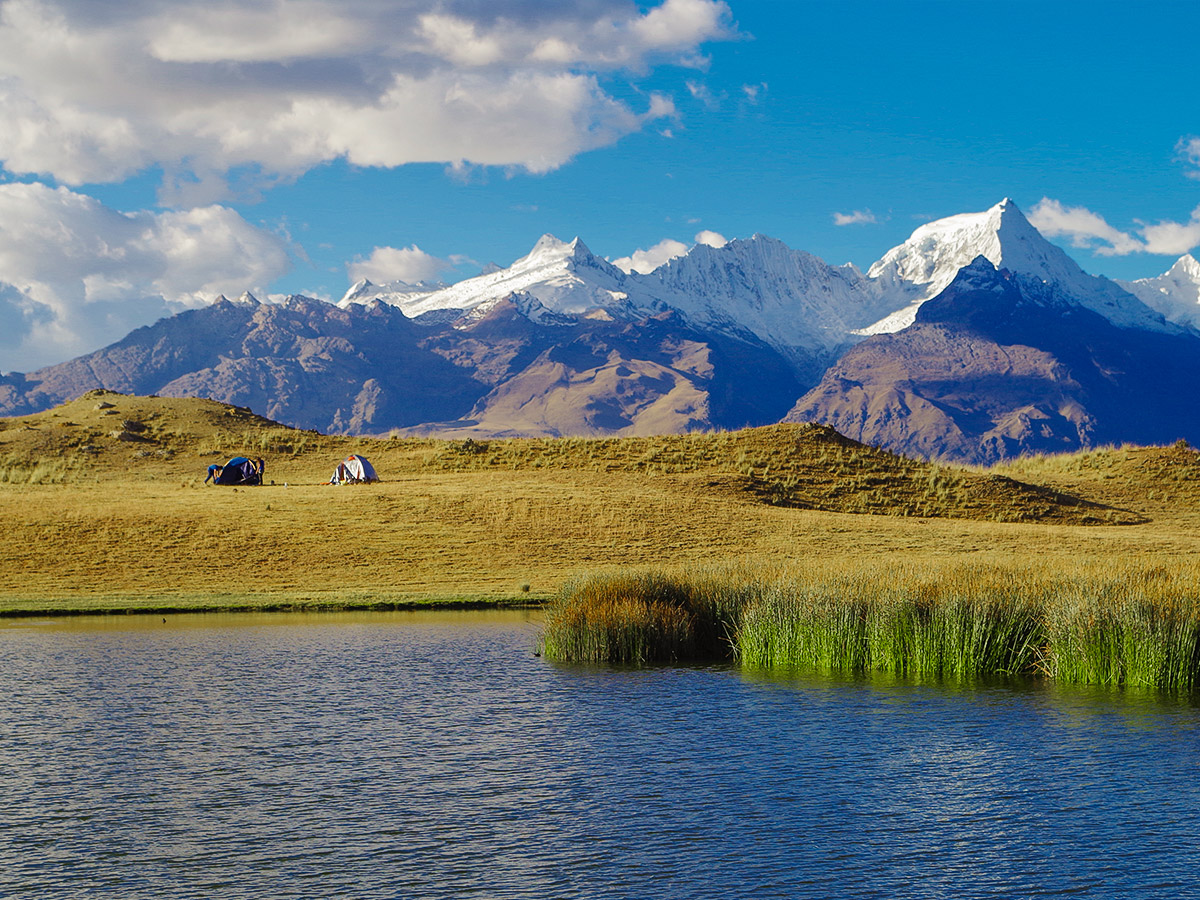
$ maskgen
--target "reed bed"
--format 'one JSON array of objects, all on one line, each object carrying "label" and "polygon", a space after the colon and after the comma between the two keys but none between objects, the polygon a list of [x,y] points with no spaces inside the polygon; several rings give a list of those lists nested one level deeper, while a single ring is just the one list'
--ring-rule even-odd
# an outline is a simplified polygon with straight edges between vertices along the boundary
[{"label": "reed bed", "polygon": [[1185,693],[1200,688],[1200,570],[1183,560],[1170,567],[1129,564],[1092,565],[1070,573],[1035,567],[961,566],[865,566],[849,572],[827,569],[754,575],[744,571],[598,576],[565,588],[549,615],[544,646],[547,656],[564,660],[633,663],[732,656],[747,668],[766,671],[889,672],[904,676],[960,679],[1001,676],[1045,676],[1064,682],[1152,688]]}]

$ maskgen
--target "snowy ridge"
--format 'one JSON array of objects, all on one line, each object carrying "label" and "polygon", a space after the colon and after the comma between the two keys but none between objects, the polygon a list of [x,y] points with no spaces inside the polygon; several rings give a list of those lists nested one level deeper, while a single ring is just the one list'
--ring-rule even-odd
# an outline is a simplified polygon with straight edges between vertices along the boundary
[{"label": "snowy ridge", "polygon": [[529,254],[517,260],[508,268],[475,277],[424,295],[404,299],[395,303],[410,318],[438,309],[472,310],[484,303],[515,293],[533,296],[549,311],[560,314],[581,315],[597,307],[620,310],[628,307],[624,272],[594,256],[579,238],[566,243],[548,234],[541,237]]},{"label": "snowy ridge", "polygon": [[399,281],[388,282],[378,286],[365,278],[351,286],[338,304],[343,310],[353,304],[366,305],[375,299],[393,306],[402,307],[404,303],[409,302],[444,288],[444,284],[427,284],[423,282],[415,284]]},{"label": "snowy ridge", "polygon": [[912,324],[919,306],[945,289],[962,269],[980,256],[1015,275],[1027,295],[1043,306],[1091,308],[1121,327],[1166,331],[1179,330],[1159,313],[1169,307],[1180,321],[1191,321],[1182,309],[1200,321],[1200,267],[1188,256],[1165,276],[1171,283],[1141,284],[1134,293],[1110,280],[1086,274],[1066,253],[1045,239],[1008,198],[983,212],[957,215],[923,225],[904,243],[885,254],[865,275],[853,265],[831,266],[815,256],[759,234],[716,247],[700,244],[647,274],[627,273],[592,254],[579,237],[567,242],[544,234],[527,254],[501,270],[491,266],[484,273],[452,285],[358,282],[346,293],[339,306],[380,301],[399,308],[407,316],[428,324],[461,318],[465,325],[479,320],[504,301],[529,320],[548,325],[586,316],[631,320],[668,309],[676,310],[695,325],[735,336],[752,336],[793,357],[823,358],[870,335],[898,331]]},{"label": "snowy ridge", "polygon": [[1117,282],[1123,288],[1136,296],[1146,304],[1159,312],[1169,321],[1200,328],[1200,264],[1192,255],[1183,255],[1164,275],[1128,282]]},{"label": "snowy ridge", "polygon": [[675,308],[693,322],[732,332],[749,332],[775,346],[828,350],[845,343],[851,330],[873,321],[882,311],[862,272],[852,265],[833,267],[812,254],[792,249],[776,239],[757,234],[749,239],[736,239],[718,248],[700,244],[683,256],[674,258],[647,275],[631,275],[639,296],[654,298],[657,303]]},{"label": "snowy ridge", "polygon": [[1007,198],[985,212],[956,215],[920,226],[906,242],[890,251],[867,271],[881,298],[889,298],[897,305],[894,312],[858,332],[864,335],[896,332],[913,323],[918,306],[947,288],[959,270],[981,255],[997,267],[1014,273],[1041,298],[1057,305],[1074,305],[1092,309],[1122,327],[1172,330],[1157,313],[1112,281],[1085,273],[1065,252],[1045,239],[1028,221],[1014,202]]}]

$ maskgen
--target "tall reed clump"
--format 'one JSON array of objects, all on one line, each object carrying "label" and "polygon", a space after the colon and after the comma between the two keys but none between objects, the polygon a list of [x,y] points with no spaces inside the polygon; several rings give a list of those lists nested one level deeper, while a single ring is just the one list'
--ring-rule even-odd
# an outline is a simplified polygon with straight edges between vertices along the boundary
[{"label": "tall reed clump", "polygon": [[743,611],[737,644],[739,657],[747,667],[763,669],[805,669],[833,672],[884,671],[913,676],[968,677],[986,674],[1015,674],[1036,671],[1044,665],[1044,640],[1038,605],[1024,595],[1016,578],[996,572],[957,573],[954,577],[930,577],[907,572],[865,572],[822,579],[777,583],[764,593],[761,601]]},{"label": "tall reed clump", "polygon": [[746,668],[857,673],[879,671],[914,677],[961,678],[1041,674],[1065,682],[1152,688],[1171,692],[1200,691],[1200,567],[1177,559],[1170,568],[1112,564],[1075,571],[983,566],[923,567],[885,566],[785,572],[705,571],[674,575],[643,573],[588,578],[565,589],[548,616],[544,640],[545,653],[555,659],[639,663],[667,660],[737,658]]},{"label": "tall reed clump", "polygon": [[541,644],[546,657],[560,661],[646,664],[652,662],[726,658],[732,655],[732,636],[736,630],[736,618],[745,601],[737,585],[655,572],[589,576],[564,587],[548,611]]},{"label": "tall reed clump", "polygon": [[1117,577],[1109,577],[1098,583],[1080,579],[1062,584],[1058,600],[1047,609],[1047,628],[1052,649],[1051,672],[1057,679],[1072,682],[1150,687],[1172,692],[1193,691],[1200,688],[1200,583],[1194,574],[1154,569],[1130,570]]}]

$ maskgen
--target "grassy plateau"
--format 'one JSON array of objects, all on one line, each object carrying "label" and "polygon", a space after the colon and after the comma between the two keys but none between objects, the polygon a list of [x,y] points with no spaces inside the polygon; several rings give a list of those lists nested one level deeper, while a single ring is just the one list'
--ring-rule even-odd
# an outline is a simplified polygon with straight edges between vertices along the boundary
[{"label": "grassy plateau", "polygon": [[[91,393],[51,411],[0,421],[0,614],[259,608],[362,608],[394,606],[548,603],[546,653],[562,658],[629,660],[734,654],[746,664],[962,674],[970,671],[1039,672],[1086,680],[1179,682],[1191,675],[1132,676],[1160,664],[1098,660],[1095,640],[1137,643],[1130,635],[1149,629],[1178,657],[1194,639],[1200,512],[1200,455],[1186,446],[1109,449],[1024,460],[987,470],[913,461],[855,443],[824,427],[796,425],[679,436],[451,441],[409,437],[347,438],[294,430],[214,401]],[[242,488],[204,486],[207,465],[238,454],[265,457],[267,485]],[[340,459],[353,451],[372,459],[383,481],[377,485],[336,487],[325,484]],[[639,645],[637,622],[654,645]],[[1194,663],[1159,665],[1190,673]]]}]

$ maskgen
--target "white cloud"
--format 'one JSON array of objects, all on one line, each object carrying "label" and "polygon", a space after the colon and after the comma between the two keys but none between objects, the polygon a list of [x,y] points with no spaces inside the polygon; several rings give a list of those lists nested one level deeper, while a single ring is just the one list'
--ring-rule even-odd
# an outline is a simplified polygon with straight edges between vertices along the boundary
[{"label": "white cloud", "polygon": [[[653,271],[670,260],[687,254],[690,248],[684,243],[673,239],[667,238],[648,249],[639,249],[629,256],[613,260],[613,264],[627,273],[632,272],[647,274]],[[695,235],[694,242],[716,248],[724,246],[729,241],[722,235],[712,230],[703,230]]]},{"label": "white cloud", "polygon": [[662,5],[630,20],[630,29],[636,37],[635,46],[639,45],[648,50],[666,51],[689,54],[693,52],[696,46],[714,36],[727,34],[726,21],[729,15],[729,7],[723,2],[711,2],[707,0],[667,0]]},{"label": "white cloud", "polygon": [[715,110],[719,109],[724,98],[723,94],[719,96],[713,94],[709,87],[705,84],[692,80],[686,81],[686,86],[690,94],[707,108],[711,110]]},{"label": "white cloud", "polygon": [[1101,256],[1115,256],[1146,251],[1146,246],[1136,238],[1108,224],[1103,217],[1083,207],[1066,207],[1058,201],[1044,197],[1030,210],[1029,221],[1047,238],[1066,237],[1072,246],[1089,249]]},{"label": "white cloud", "polygon": [[759,94],[767,92],[768,86],[763,82],[758,84],[743,84],[742,90],[748,102],[752,105],[757,105],[759,98]]},{"label": "white cloud", "polygon": [[258,173],[263,178],[294,177],[323,162],[342,157],[356,165],[393,167],[415,162],[506,166],[542,173],[676,112],[670,98],[652,93],[639,110],[607,93],[600,76],[620,70],[638,74],[659,63],[691,64],[703,42],[732,37],[729,8],[719,0],[667,0],[643,12],[626,0],[591,0],[554,4],[517,0],[395,0],[226,0],[203,4],[182,0],[0,0],[0,160],[14,173],[48,174],[67,184],[116,181],[155,165],[164,169],[166,199],[197,203],[228,192],[227,173]]},{"label": "white cloud", "polygon": [[1140,230],[1145,240],[1147,252],[1164,255],[1179,256],[1189,252],[1200,244],[1200,205],[1192,211],[1189,221],[1180,223],[1166,221],[1153,224],[1141,224]]},{"label": "white cloud", "polygon": [[1193,168],[1184,173],[1188,178],[1200,179],[1200,137],[1190,136],[1180,139],[1176,146],[1176,151],[1180,159]]},{"label": "white cloud", "polygon": [[642,274],[648,274],[671,259],[686,254],[689,248],[682,242],[668,238],[661,241],[649,249],[635,251],[631,256],[613,260],[613,264],[627,273],[636,271]]},{"label": "white cloud", "polygon": [[1067,207],[1055,200],[1044,198],[1031,209],[1029,221],[1048,238],[1065,237],[1076,247],[1089,249],[1101,256],[1116,256],[1141,253],[1175,256],[1187,253],[1200,244],[1200,206],[1195,208],[1187,222],[1161,221],[1153,224],[1137,221],[1137,236],[1111,226],[1102,216],[1083,207]]},{"label": "white cloud", "polygon": [[366,279],[378,284],[399,281],[410,283],[422,281],[435,281],[443,274],[453,269],[463,259],[459,258],[445,260],[426,253],[414,244],[407,248],[376,247],[367,260],[358,259],[348,265],[347,270],[352,281]]},{"label": "white cloud", "polygon": [[99,348],[160,317],[210,302],[218,292],[234,296],[247,289],[259,290],[289,268],[287,249],[281,238],[253,226],[229,208],[211,206],[180,212],[126,214],[109,208],[94,199],[63,188],[54,189],[38,184],[0,184],[0,331],[0,370],[29,370]]},{"label": "white cloud", "polygon": [[711,247],[718,248],[722,247],[729,242],[722,234],[709,230],[703,230],[695,235],[694,239],[697,244],[703,244]]},{"label": "white cloud", "polygon": [[876,216],[868,209],[854,211],[848,214],[837,212],[833,213],[833,218],[835,226],[844,226],[860,224],[876,224],[878,221]]}]

